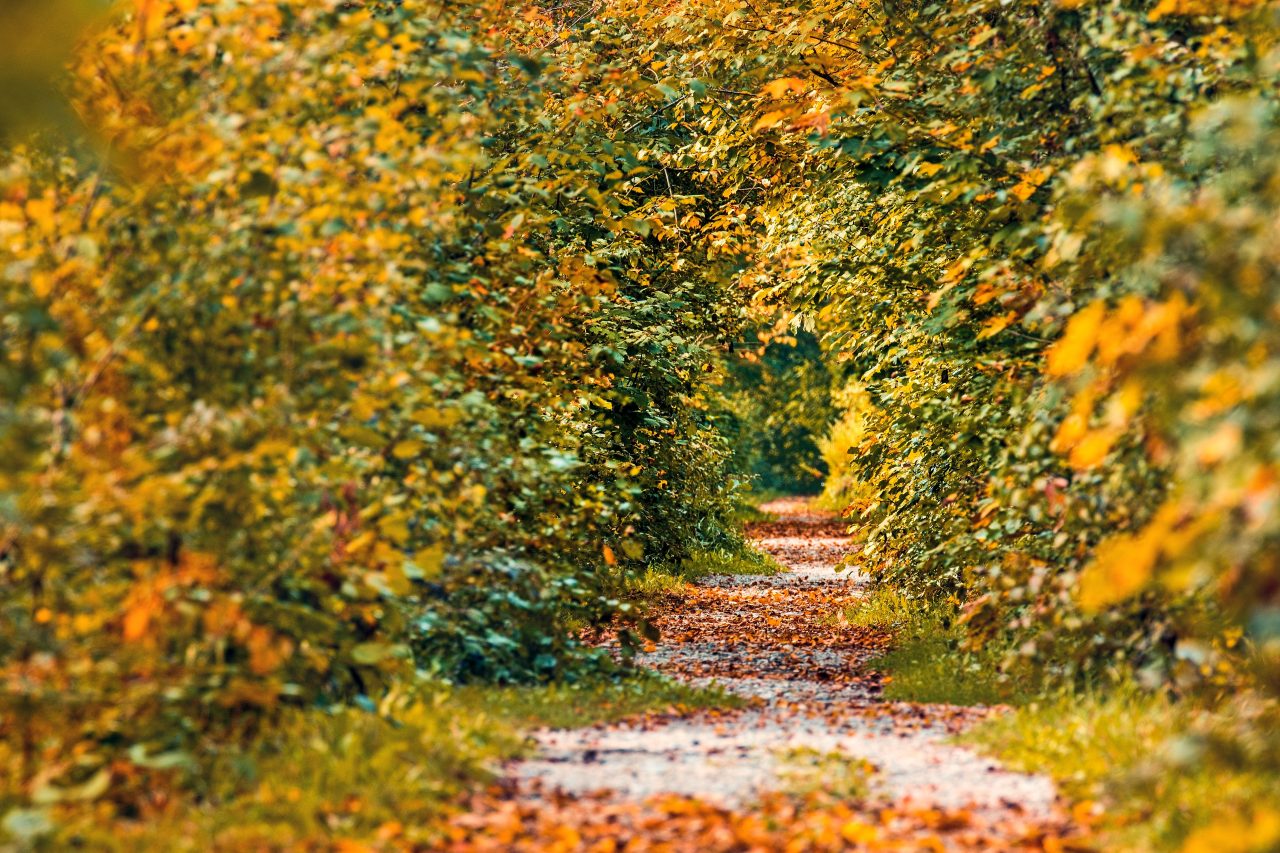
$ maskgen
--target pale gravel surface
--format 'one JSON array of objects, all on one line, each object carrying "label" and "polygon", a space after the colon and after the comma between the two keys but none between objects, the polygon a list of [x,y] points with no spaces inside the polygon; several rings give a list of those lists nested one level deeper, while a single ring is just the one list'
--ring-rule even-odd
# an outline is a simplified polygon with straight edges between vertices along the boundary
[{"label": "pale gravel surface", "polygon": [[[643,662],[658,669],[689,672],[710,665],[742,674],[715,679],[731,692],[764,701],[728,719],[689,718],[573,730],[538,732],[539,757],[516,764],[512,772],[519,780],[577,795],[611,790],[613,797],[638,801],[657,794],[679,794],[730,807],[746,806],[761,793],[780,788],[781,753],[798,748],[868,760],[877,769],[871,780],[876,797],[903,807],[967,808],[994,820],[1006,815],[1049,817],[1057,794],[1049,778],[1011,772],[968,749],[948,742],[949,732],[917,709],[879,702],[873,680],[848,682],[789,678],[789,674],[839,669],[856,672],[874,650],[854,648],[839,652],[824,648],[752,649],[749,644],[731,641],[662,646],[643,657]],[[833,570],[850,549],[847,539],[830,535],[831,518],[810,511],[802,502],[787,500],[763,507],[783,520],[814,526],[814,536],[778,536],[756,539],[757,545],[789,570],[777,576],[720,576],[700,581],[703,585],[737,589],[739,600],[757,592],[832,586],[846,590],[862,581],[858,574]],[[727,620],[751,618],[749,613],[728,613]],[[815,666],[792,667],[798,659]],[[725,639],[736,636],[728,623]]]}]

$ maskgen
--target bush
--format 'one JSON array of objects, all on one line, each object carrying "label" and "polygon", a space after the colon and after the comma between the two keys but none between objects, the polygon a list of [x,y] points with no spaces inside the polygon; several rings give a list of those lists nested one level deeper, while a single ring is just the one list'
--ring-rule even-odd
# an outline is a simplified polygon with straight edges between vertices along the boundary
[{"label": "bush", "polygon": [[534,57],[569,18],[511,18],[500,4],[296,2],[233,4],[192,1],[121,10],[87,35],[71,67],[71,100],[100,149],[50,131],[9,145],[0,161],[0,693],[0,733],[12,762],[0,810],[48,789],[63,798],[141,797],[122,781],[150,766],[207,762],[227,741],[251,741],[298,707],[375,700],[417,668],[459,680],[536,681],[577,676],[601,665],[573,632],[618,617],[623,578],[646,562],[678,563],[698,549],[738,549],[729,444],[717,429],[719,358],[737,333],[738,299],[714,256],[663,266],[666,253],[699,194],[686,182],[679,211],[646,140],[620,134],[616,103],[635,78],[620,74],[607,89],[584,83],[600,66],[580,61],[585,44]]}]

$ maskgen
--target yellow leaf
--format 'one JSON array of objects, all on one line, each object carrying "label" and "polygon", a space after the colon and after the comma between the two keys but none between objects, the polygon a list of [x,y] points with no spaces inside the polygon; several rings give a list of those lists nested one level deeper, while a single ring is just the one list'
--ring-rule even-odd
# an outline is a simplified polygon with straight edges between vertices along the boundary
[{"label": "yellow leaf", "polygon": [[1016,185],[1011,189],[1011,193],[1022,201],[1028,200],[1034,193],[1036,188],[1033,184],[1023,181]]},{"label": "yellow leaf", "polygon": [[1065,452],[1075,446],[1088,431],[1088,418],[1078,413],[1072,413],[1065,418],[1059,428],[1051,444],[1051,449],[1057,453]]},{"label": "yellow leaf", "polygon": [[1094,611],[1129,597],[1152,581],[1159,558],[1177,558],[1213,520],[1212,515],[1206,515],[1197,520],[1190,520],[1182,505],[1171,500],[1163,504],[1145,528],[1138,532],[1118,535],[1104,541],[1097,548],[1094,559],[1081,574],[1079,596],[1082,607]]},{"label": "yellow leaf", "polygon": [[753,126],[753,131],[757,131],[771,128],[782,122],[789,113],[785,110],[768,111],[760,117]]},{"label": "yellow leaf", "polygon": [[842,825],[840,829],[841,838],[850,843],[857,845],[871,845],[879,840],[879,830],[872,825],[856,819],[851,819]]},{"label": "yellow leaf", "polygon": [[393,448],[392,452],[395,457],[402,460],[413,458],[419,454],[423,446],[422,442],[415,440],[405,440],[397,443]]},{"label": "yellow leaf", "polygon": [[1067,376],[1075,373],[1085,366],[1097,343],[1098,333],[1105,315],[1105,303],[1099,300],[1079,311],[1070,319],[1063,337],[1049,349],[1047,356],[1047,373],[1052,376]]},{"label": "yellow leaf", "polygon": [[152,596],[144,596],[126,611],[123,622],[123,635],[125,640],[131,642],[140,640],[147,632],[155,608]]},{"label": "yellow leaf", "polygon": [[54,287],[54,280],[52,275],[45,271],[37,271],[31,272],[30,279],[30,284],[32,291],[38,299],[45,299],[49,297],[53,291]]},{"label": "yellow leaf", "polygon": [[761,90],[762,95],[772,98],[777,98],[790,91],[805,91],[809,85],[804,79],[792,77],[782,77],[766,83]]},{"label": "yellow leaf", "polygon": [[1038,187],[1044,184],[1051,174],[1050,170],[1042,168],[1033,168],[1026,172],[1023,179],[1026,182]]},{"label": "yellow leaf", "polygon": [[1096,466],[1104,460],[1122,431],[1114,428],[1105,428],[1089,431],[1079,440],[1072,449],[1069,458],[1069,464],[1078,470],[1085,470]]},{"label": "yellow leaf", "polygon": [[47,198],[35,198],[27,201],[25,208],[26,214],[30,221],[41,231],[46,234],[52,233],[56,229],[55,205],[54,200]]},{"label": "yellow leaf", "polygon": [[353,538],[347,543],[346,550],[352,554],[358,554],[369,548],[374,544],[376,537],[375,533],[371,531],[364,531]]},{"label": "yellow leaf", "polygon": [[980,340],[992,337],[1009,326],[1017,316],[1015,312],[1010,312],[1004,315],[992,318],[984,324],[982,329],[976,337]]},{"label": "yellow leaf", "polygon": [[941,164],[932,163],[926,161],[917,165],[916,172],[925,177],[931,177],[941,171],[943,167]]},{"label": "yellow leaf", "polygon": [[1105,541],[1099,545],[1094,559],[1081,574],[1079,600],[1084,609],[1094,611],[1127,598],[1144,586],[1151,578],[1158,552],[1150,538],[1125,534]]},{"label": "yellow leaf", "polygon": [[461,414],[457,409],[426,408],[415,412],[410,417],[414,422],[430,429],[442,428],[452,426],[460,420]]}]

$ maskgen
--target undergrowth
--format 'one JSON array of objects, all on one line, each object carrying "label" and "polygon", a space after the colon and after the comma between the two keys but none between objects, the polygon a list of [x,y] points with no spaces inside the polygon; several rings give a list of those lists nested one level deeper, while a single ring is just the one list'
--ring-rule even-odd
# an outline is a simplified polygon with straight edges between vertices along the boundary
[{"label": "undergrowth", "polygon": [[999,663],[1007,650],[994,646],[974,653],[960,649],[962,634],[945,608],[928,608],[888,587],[879,587],[845,614],[851,624],[881,629],[894,634],[894,647],[868,664],[886,675],[886,700],[963,705],[1009,704],[1015,707],[980,724],[960,738],[1017,770],[1051,775],[1068,798],[1090,813],[1095,802],[1103,807],[1103,850],[1180,850],[1208,853],[1280,849],[1280,762],[1252,732],[1267,728],[1261,721],[1280,719],[1275,701],[1242,696],[1218,708],[1144,689],[1128,676],[1112,684],[1087,687],[1050,686],[1003,672]]},{"label": "undergrowth", "polygon": [[952,623],[952,612],[942,607],[930,608],[882,585],[845,613],[851,625],[883,630],[894,636],[892,648],[867,663],[869,667],[885,674],[884,695],[886,700],[961,705],[1020,704],[1035,695],[1034,685],[1000,670],[1000,650],[990,649],[974,652],[962,650],[963,632]]},{"label": "undergrowth", "polygon": [[745,524],[775,521],[778,517],[774,513],[764,510],[762,506],[776,499],[790,497],[790,495],[769,490],[753,491],[750,495],[751,501],[739,502],[729,516],[730,522],[740,525]]},{"label": "undergrowth", "polygon": [[964,740],[1003,760],[1014,769],[1051,774],[1073,800],[1101,802],[1106,810],[1104,849],[1214,851],[1280,850],[1280,771],[1273,756],[1258,753],[1256,740],[1238,735],[1249,730],[1247,715],[1275,717],[1276,707],[1254,697],[1217,710],[1197,709],[1193,704],[1126,684],[1105,691],[1064,693],[992,718],[964,735]]}]

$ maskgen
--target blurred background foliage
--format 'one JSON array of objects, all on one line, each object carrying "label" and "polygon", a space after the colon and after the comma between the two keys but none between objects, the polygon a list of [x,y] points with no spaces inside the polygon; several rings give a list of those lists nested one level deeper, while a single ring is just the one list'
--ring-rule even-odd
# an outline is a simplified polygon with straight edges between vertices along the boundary
[{"label": "blurred background foliage", "polygon": [[43,126],[58,125],[69,127],[74,124],[73,116],[59,90],[58,84],[78,38],[95,19],[101,16],[109,5],[108,0],[8,0],[3,11],[4,28],[0,35],[0,117],[0,142],[11,142],[24,133]]},{"label": "blurred background foliage", "polygon": [[724,431],[733,439],[734,469],[750,477],[761,494],[806,495],[820,491],[830,470],[818,444],[830,429],[838,413],[832,399],[832,379],[817,334],[802,328],[788,331],[785,327],[779,335],[770,329],[758,328],[749,338],[735,342],[722,392],[733,419]]}]

